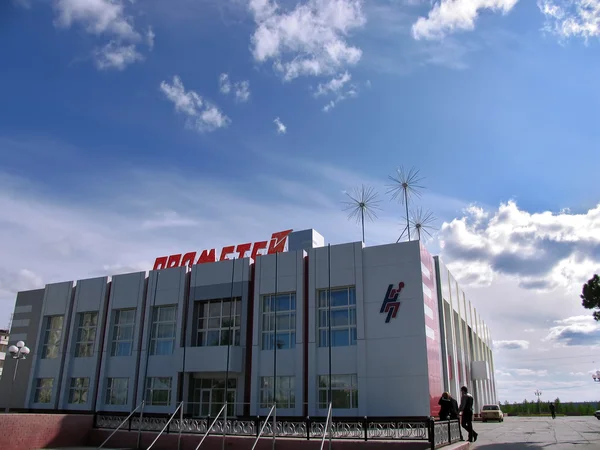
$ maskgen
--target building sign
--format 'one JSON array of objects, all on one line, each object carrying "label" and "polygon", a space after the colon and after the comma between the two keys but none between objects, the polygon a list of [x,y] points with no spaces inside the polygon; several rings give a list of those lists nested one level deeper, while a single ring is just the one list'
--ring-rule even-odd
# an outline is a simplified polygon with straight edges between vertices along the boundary
[{"label": "building sign", "polygon": [[391,318],[395,318],[399,310],[401,304],[398,300],[398,297],[401,291],[405,286],[404,282],[399,282],[397,289],[393,283],[388,286],[387,292],[381,307],[380,313],[386,313],[387,311],[387,316],[385,322],[388,323],[390,322]]},{"label": "building sign", "polygon": [[[284,251],[288,236],[294,230],[287,230],[272,234],[270,241],[264,241],[227,246],[222,249],[218,261],[228,260],[230,255],[237,254],[234,258],[243,258],[249,256],[254,260],[259,256],[263,254],[272,254]],[[156,258],[153,270],[185,266],[191,266],[195,264],[209,263],[217,261],[215,249],[203,250],[196,260],[197,252],[190,252],[183,254],[178,254]]]}]

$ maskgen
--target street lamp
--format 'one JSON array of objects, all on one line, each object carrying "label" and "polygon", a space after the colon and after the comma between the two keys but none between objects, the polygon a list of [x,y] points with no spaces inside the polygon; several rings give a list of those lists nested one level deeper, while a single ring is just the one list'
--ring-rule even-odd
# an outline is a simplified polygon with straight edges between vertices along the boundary
[{"label": "street lamp", "polygon": [[6,407],[5,412],[8,413],[10,408],[10,404],[13,387],[17,372],[19,362],[21,359],[25,359],[30,352],[30,350],[23,341],[18,341],[15,345],[11,345],[8,350],[12,358],[17,360],[16,361],[11,388],[9,394],[8,402]]},{"label": "street lamp", "polygon": [[540,399],[541,394],[542,396],[542,392],[540,390],[536,390],[534,394],[538,397],[537,404],[538,402],[538,414],[541,414]]},{"label": "street lamp", "polygon": [[595,382],[600,382],[600,370],[597,370],[593,375],[592,373],[592,377],[594,381]]}]

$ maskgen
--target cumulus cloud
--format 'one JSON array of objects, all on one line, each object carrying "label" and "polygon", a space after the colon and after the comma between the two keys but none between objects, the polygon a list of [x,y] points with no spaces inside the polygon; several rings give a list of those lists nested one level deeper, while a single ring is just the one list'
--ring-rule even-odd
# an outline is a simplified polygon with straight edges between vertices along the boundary
[{"label": "cumulus cloud", "polygon": [[123,70],[130,64],[144,59],[143,55],[138,52],[135,45],[130,45],[124,46],[112,41],[103,47],[95,50],[94,55],[95,62],[97,67],[102,70],[111,69]]},{"label": "cumulus cloud", "polygon": [[508,13],[516,4],[519,0],[438,0],[429,12],[427,17],[421,17],[412,25],[412,34],[415,39],[426,39],[430,40],[443,38],[449,34],[460,31],[469,31],[474,29],[476,20],[483,10],[489,10],[493,12],[500,12],[504,14]]},{"label": "cumulus cloud", "polygon": [[182,113],[187,116],[186,126],[200,132],[208,132],[227,127],[231,122],[229,118],[219,110],[219,108],[213,104],[204,100],[199,94],[192,90],[186,91],[180,77],[175,75],[171,84],[166,81],[161,82],[160,88],[163,93],[174,105],[176,111]]},{"label": "cumulus cloud", "polygon": [[272,59],[275,69],[287,82],[301,76],[315,76],[330,75],[347,66],[356,64],[361,58],[363,51],[347,42],[350,32],[364,26],[366,22],[362,0],[310,0],[298,4],[291,10],[284,10],[273,0],[250,0],[249,7],[256,23],[256,29],[252,37],[252,52],[255,60],[262,63]]},{"label": "cumulus cloud", "polygon": [[334,77],[326,83],[320,83],[317,87],[315,94],[315,97],[327,96],[334,97],[322,108],[326,112],[330,111],[333,108],[340,102],[346,99],[356,97],[358,94],[357,86],[353,84],[349,84],[351,80],[351,76],[346,70],[345,72],[336,77]]},{"label": "cumulus cloud", "polygon": [[219,89],[222,94],[227,95],[233,92],[235,97],[236,101],[242,102],[246,102],[250,99],[250,94],[249,81],[240,81],[232,83],[228,74],[223,72],[219,77]]},{"label": "cumulus cloud", "polygon": [[472,206],[466,210],[463,217],[442,225],[439,235],[443,255],[451,262],[449,266],[465,284],[489,284],[497,273],[517,278],[520,287],[533,290],[548,290],[558,286],[571,287],[585,282],[591,273],[600,266],[600,205],[582,214],[555,214],[551,212],[531,213],[519,209],[514,200],[499,206],[497,211],[486,211],[481,208]]},{"label": "cumulus cloud", "polygon": [[555,321],[556,325],[552,327],[544,340],[548,341],[552,341],[560,345],[569,346],[579,346],[600,345],[600,323],[596,322],[591,316],[575,316],[564,319]]},{"label": "cumulus cloud", "polygon": [[277,134],[286,134],[287,130],[287,129],[286,125],[283,124],[279,117],[274,118],[274,122],[276,126]]},{"label": "cumulus cloud", "polygon": [[[111,39],[104,47],[94,49],[94,54],[97,67],[101,69],[113,68],[121,70],[129,64],[143,59],[139,53],[136,47],[143,39],[141,34],[135,29],[132,16],[126,13],[125,2],[121,0],[54,0],[54,8],[57,15],[54,22],[57,27],[68,28],[76,24],[82,26],[88,33],[98,36],[105,36]],[[147,42],[151,49],[154,41],[154,34],[151,28],[145,37]]]},{"label": "cumulus cloud", "polygon": [[493,345],[495,349],[505,349],[510,350],[521,349],[528,349],[530,344],[529,341],[523,340],[499,340],[497,341],[493,341]]}]

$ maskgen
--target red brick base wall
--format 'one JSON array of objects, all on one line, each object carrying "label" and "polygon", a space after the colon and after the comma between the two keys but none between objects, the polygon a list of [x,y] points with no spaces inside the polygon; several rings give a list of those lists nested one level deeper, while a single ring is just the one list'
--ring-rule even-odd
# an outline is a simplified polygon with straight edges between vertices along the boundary
[{"label": "red brick base wall", "polygon": [[34,450],[44,448],[50,448],[86,445],[93,426],[93,415],[67,414],[4,414],[0,415],[2,430],[0,434],[0,450]]},{"label": "red brick base wall", "polygon": [[[401,448],[403,450],[423,450],[431,448],[428,442],[404,442],[400,444],[396,441],[366,441],[336,440],[332,442],[332,449],[345,450],[389,450]],[[277,448],[284,450],[320,450],[321,440],[308,440],[296,438],[277,438]],[[137,432],[118,431],[104,447],[111,448],[128,448],[135,449],[137,444]],[[236,450],[251,450],[255,438],[227,436],[225,449]],[[177,450],[177,434],[163,434],[158,441],[151,449],[155,450]],[[195,450],[202,437],[201,435],[187,435],[183,434],[181,440],[181,450]],[[112,430],[105,430],[93,429],[87,445],[94,446],[100,445],[110,434]],[[222,436],[210,435],[202,445],[201,450],[222,450]],[[146,449],[159,433],[152,433],[142,432],[141,448]],[[260,440],[256,450],[272,450],[272,439],[265,437]]]}]

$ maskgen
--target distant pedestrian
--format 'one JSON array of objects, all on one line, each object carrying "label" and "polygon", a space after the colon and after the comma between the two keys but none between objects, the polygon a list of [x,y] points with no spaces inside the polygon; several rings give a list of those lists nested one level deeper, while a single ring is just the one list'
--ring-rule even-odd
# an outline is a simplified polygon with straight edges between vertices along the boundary
[{"label": "distant pedestrian", "polygon": [[462,413],[462,419],[461,424],[464,429],[468,431],[468,441],[473,442],[477,441],[478,435],[473,429],[472,423],[473,417],[473,410],[474,400],[471,394],[468,393],[468,388],[464,385],[461,389],[461,403],[459,409]]},{"label": "distant pedestrian", "polygon": [[550,410],[552,418],[553,419],[557,418],[556,417],[555,406],[553,402],[550,402],[549,405]]}]

